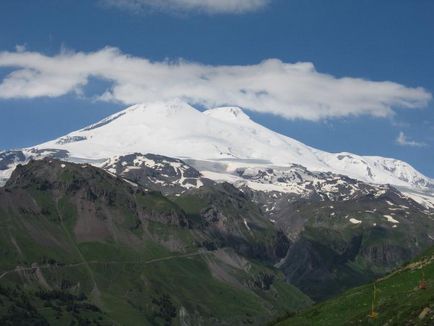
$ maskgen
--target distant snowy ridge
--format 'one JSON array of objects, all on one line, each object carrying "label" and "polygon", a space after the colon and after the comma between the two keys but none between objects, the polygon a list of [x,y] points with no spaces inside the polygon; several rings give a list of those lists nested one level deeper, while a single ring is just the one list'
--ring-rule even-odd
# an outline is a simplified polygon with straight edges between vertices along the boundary
[{"label": "distant snowy ridge", "polygon": [[[407,191],[421,194],[430,198],[434,196],[434,180],[425,176],[406,163],[398,160],[372,156],[361,156],[349,153],[330,153],[313,148],[293,139],[270,130],[250,119],[240,108],[234,107],[215,108],[202,112],[179,100],[165,102],[158,102],[135,105],[108,117],[97,123],[54,140],[23,150],[25,152],[45,153],[49,151],[67,153],[68,160],[88,161],[96,164],[115,156],[137,153],[152,153],[171,157],[222,165],[226,169],[217,173],[205,168],[194,166],[209,178],[239,178],[235,172],[241,168],[258,168],[277,167],[281,170],[289,169],[294,165],[299,165],[313,172],[331,172],[338,175],[344,175],[371,184],[389,184]],[[14,161],[9,158],[6,165],[6,154],[11,152],[3,152],[4,164],[0,153],[0,177],[7,178],[6,170],[14,167],[19,158]],[[31,153],[25,157],[31,157]]]}]

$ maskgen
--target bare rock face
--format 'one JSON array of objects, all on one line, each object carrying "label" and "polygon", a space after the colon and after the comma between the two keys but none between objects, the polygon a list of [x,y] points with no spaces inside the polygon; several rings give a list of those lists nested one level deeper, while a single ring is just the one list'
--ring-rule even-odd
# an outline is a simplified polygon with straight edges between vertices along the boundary
[{"label": "bare rock face", "polygon": [[190,189],[199,188],[204,185],[213,183],[212,181],[203,177],[198,171],[181,160],[153,154],[142,154],[136,153],[112,158],[103,163],[101,167],[109,172],[123,177],[133,182],[152,189],[160,191],[165,194],[170,195],[184,192]]}]

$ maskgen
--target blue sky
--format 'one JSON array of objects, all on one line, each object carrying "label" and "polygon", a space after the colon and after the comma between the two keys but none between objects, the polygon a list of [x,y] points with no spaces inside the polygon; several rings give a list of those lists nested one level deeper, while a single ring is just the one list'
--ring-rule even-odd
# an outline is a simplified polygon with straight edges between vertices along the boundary
[{"label": "blue sky", "polygon": [[[305,108],[296,106],[288,111],[281,106],[288,97],[277,91],[278,85],[266,90],[272,93],[276,91],[276,98],[265,99],[264,103],[281,103],[264,109],[240,98],[252,111],[247,112],[253,119],[268,127],[315,147],[330,151],[348,151],[360,154],[393,157],[407,161],[428,176],[434,177],[434,105],[432,100],[425,105],[421,96],[434,92],[434,21],[432,17],[434,2],[430,0],[353,0],[271,0],[261,5],[262,0],[256,0],[256,8],[222,11],[206,8],[174,8],[158,0],[137,0],[147,2],[141,9],[109,5],[108,1],[72,0],[3,0],[0,4],[0,51],[10,53],[14,64],[0,67],[1,81],[26,63],[17,63],[19,54],[36,53],[50,59],[66,52],[67,66],[82,65],[73,53],[82,52],[86,57],[92,54],[105,55],[100,50],[108,46],[120,49],[109,57],[113,60],[143,59],[158,63],[182,59],[209,76],[216,71],[221,75],[224,65],[250,67],[248,74],[267,72],[271,70],[301,69],[304,77],[314,78],[314,87],[306,92],[313,98],[301,104],[317,106],[309,116]],[[111,81],[89,77],[78,93],[76,84],[73,92],[56,87],[73,81],[57,74],[50,89],[21,89],[15,93],[8,87],[0,101],[0,148],[5,149],[32,145],[48,140],[84,126],[121,109],[134,100],[147,97],[139,91],[130,97],[120,90],[112,93],[113,101],[94,100],[110,87]],[[360,84],[362,95],[352,81],[342,93],[341,77],[362,78],[367,82]],[[416,108],[399,108],[395,101],[403,93],[404,100]],[[194,79],[189,69],[174,70],[167,68],[176,77],[186,71],[188,82]],[[373,107],[368,111],[358,103],[361,98],[372,99]],[[327,114],[322,114],[321,109],[325,105],[344,107]],[[324,93],[318,91],[318,86],[336,93],[331,101]],[[292,65],[298,62],[308,62],[315,66],[314,73],[310,67]],[[401,86],[388,88],[380,81],[389,81]],[[279,60],[268,65],[260,64],[271,57]],[[210,93],[206,99],[211,102],[221,100]],[[425,94],[415,91],[417,87],[423,87]],[[21,98],[20,91],[29,96]],[[294,105],[290,97],[288,106]],[[319,104],[313,100],[318,96]]]}]

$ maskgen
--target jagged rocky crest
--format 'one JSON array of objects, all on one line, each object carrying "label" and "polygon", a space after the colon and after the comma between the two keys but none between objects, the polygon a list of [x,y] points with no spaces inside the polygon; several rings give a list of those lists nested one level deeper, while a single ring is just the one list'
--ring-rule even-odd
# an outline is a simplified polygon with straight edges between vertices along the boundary
[{"label": "jagged rocky crest", "polygon": [[[26,285],[23,291],[37,311],[43,304],[36,289],[44,288],[43,297],[84,293],[80,298],[89,298],[89,306],[77,305],[78,310],[94,306],[104,312],[104,318],[135,324],[139,320],[158,324],[161,320],[181,322],[187,319],[193,324],[263,324],[287,310],[294,311],[385,274],[434,244],[434,216],[431,212],[393,187],[372,185],[343,176],[325,172],[314,173],[300,166],[291,166],[290,170],[246,168],[238,168],[233,175],[238,180],[233,183],[211,181],[185,161],[159,155],[134,153],[117,157],[98,163],[99,167],[86,163],[71,163],[47,157],[17,166],[4,187],[0,189],[0,224],[8,224],[8,232],[0,235],[4,255],[0,276],[9,284],[16,287],[16,276],[20,275]],[[248,183],[253,181],[259,185],[286,187],[296,184],[305,192],[298,193],[272,190],[254,190]],[[228,299],[235,310],[227,314],[227,309]],[[108,298],[116,298],[116,305]],[[51,311],[49,306],[40,311]]]}]

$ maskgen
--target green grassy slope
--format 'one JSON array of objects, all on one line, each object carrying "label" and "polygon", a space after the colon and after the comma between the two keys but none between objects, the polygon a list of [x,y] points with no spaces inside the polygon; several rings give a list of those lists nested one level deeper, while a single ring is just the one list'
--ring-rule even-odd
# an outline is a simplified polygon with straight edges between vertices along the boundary
[{"label": "green grassy slope", "polygon": [[[52,161],[37,161],[18,169],[9,182],[0,192],[0,325],[11,325],[75,325],[83,324],[100,325],[153,325],[218,324],[222,325],[245,324],[261,325],[287,310],[296,310],[311,304],[310,299],[294,287],[285,282],[283,274],[269,264],[243,256],[235,249],[228,246],[208,250],[200,244],[211,239],[206,226],[195,227],[196,220],[177,204],[157,193],[134,187],[123,181],[92,167]],[[230,215],[223,231],[237,234],[246,230],[243,220],[229,223],[239,217]],[[268,231],[257,228],[251,232],[265,232],[264,238],[268,238]]]},{"label": "green grassy slope", "polygon": [[[434,244],[430,236],[434,227],[434,215],[427,214],[415,203],[403,200],[397,193],[390,191],[380,197],[368,196],[353,200],[334,202],[332,206],[329,202],[300,202],[292,207],[293,221],[302,220],[304,228],[298,235],[297,241],[290,248],[286,260],[282,265],[282,270],[287,276],[289,281],[311,297],[314,301],[319,302],[337,295],[350,288],[371,282],[375,279],[391,272],[406,262],[416,257]],[[392,224],[385,218],[386,214],[392,214],[400,223]],[[362,222],[359,224],[352,224],[351,217]]]},{"label": "green grassy slope", "polygon": [[[434,325],[434,247],[420,258],[398,269],[393,273],[376,281],[376,294],[375,311],[379,314],[376,320],[369,317],[373,297],[374,285],[370,284],[352,289],[337,297],[317,305],[302,313],[277,324],[280,325],[406,325]],[[420,289],[419,285],[424,273],[427,289]],[[427,313],[424,317],[422,312]]]}]

